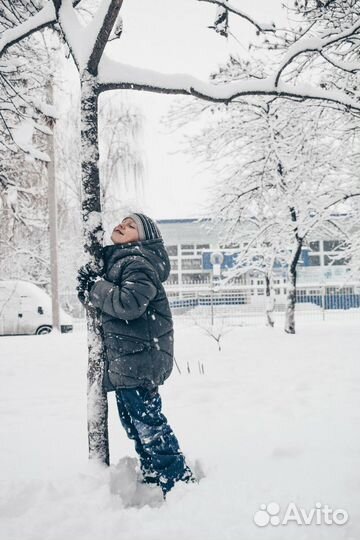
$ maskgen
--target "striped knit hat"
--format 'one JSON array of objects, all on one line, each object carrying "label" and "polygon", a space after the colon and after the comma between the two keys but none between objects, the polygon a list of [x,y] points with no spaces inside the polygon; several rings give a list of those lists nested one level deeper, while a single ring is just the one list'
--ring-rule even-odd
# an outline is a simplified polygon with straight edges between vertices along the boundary
[{"label": "striped knit hat", "polygon": [[162,238],[161,233],[157,225],[154,220],[143,214],[139,213],[133,213],[126,216],[134,220],[137,226],[139,234],[139,240],[141,241],[145,240],[160,239]]}]

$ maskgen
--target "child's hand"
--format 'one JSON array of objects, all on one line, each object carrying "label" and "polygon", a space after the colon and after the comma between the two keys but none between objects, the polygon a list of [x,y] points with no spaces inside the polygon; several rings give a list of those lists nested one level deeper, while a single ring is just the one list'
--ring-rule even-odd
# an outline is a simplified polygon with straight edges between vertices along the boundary
[{"label": "child's hand", "polygon": [[101,277],[99,273],[95,271],[91,268],[90,263],[85,264],[79,269],[77,277],[78,284],[76,288],[78,292],[78,297],[80,301],[83,305],[88,305],[90,302],[89,298],[89,294],[93,286]]}]

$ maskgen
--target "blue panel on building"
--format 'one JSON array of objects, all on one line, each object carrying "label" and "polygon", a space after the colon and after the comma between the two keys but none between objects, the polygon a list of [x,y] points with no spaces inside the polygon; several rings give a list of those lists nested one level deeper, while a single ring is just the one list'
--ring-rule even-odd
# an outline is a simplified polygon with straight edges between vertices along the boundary
[{"label": "blue panel on building", "polygon": [[[239,253],[227,253],[224,251],[220,251],[223,255],[224,259],[222,265],[221,263],[221,268],[225,270],[226,269],[234,267],[236,262],[236,259]],[[213,252],[209,251],[204,251],[202,254],[202,266],[203,270],[212,270],[213,266],[210,260],[211,256]]]},{"label": "blue panel on building", "polygon": [[[225,251],[217,251],[216,253],[220,252],[224,255],[224,260],[221,266],[222,269],[226,269],[231,268],[235,266],[237,257],[240,253],[239,252],[229,253]],[[203,270],[212,270],[213,266],[210,259],[213,252],[211,251],[203,251],[202,254],[202,266]],[[299,267],[304,266],[306,267],[309,266],[309,249],[304,248],[306,249],[302,249],[300,257],[298,264]],[[274,269],[285,268],[289,265],[283,263],[279,259],[275,259],[274,264]],[[256,257],[253,258],[256,260]]]},{"label": "blue panel on building", "polygon": [[299,266],[303,266],[308,267],[309,265],[309,249],[302,249],[300,257],[299,262],[298,261]]}]

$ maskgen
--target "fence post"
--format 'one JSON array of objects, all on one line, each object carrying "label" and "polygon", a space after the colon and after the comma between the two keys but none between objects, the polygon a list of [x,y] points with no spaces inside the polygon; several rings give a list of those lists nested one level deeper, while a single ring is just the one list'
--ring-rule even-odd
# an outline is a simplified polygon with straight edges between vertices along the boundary
[{"label": "fence post", "polygon": [[322,289],[322,320],[325,321],[325,286],[323,286]]}]

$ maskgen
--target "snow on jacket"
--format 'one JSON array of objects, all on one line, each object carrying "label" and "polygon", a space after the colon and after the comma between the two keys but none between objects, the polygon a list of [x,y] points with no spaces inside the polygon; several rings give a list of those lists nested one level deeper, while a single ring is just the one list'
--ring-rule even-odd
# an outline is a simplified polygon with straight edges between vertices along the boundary
[{"label": "snow on jacket", "polygon": [[168,278],[170,271],[170,262],[162,240],[158,239],[107,246],[104,249],[105,279],[98,280],[90,291],[90,299],[93,305],[101,310],[106,352],[104,382],[104,387],[108,391],[118,388],[151,387],[161,385],[170,375],[173,365],[173,323],[169,303],[162,283]]}]

